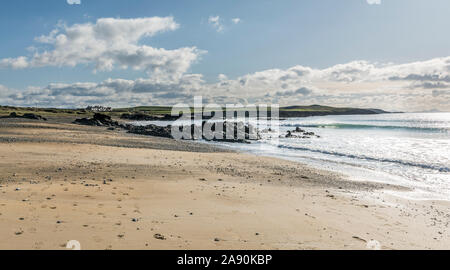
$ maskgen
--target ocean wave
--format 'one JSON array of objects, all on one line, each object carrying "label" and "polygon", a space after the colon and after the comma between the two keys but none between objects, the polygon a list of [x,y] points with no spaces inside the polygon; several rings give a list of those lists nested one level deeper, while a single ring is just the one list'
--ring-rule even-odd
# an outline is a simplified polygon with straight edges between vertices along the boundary
[{"label": "ocean wave", "polygon": [[415,131],[426,132],[447,133],[449,132],[449,128],[430,127],[411,126],[389,125],[381,125],[359,124],[338,123],[326,124],[291,124],[285,123],[280,126],[287,127],[292,127],[315,128],[319,128],[342,129],[377,129],[398,130],[402,130]]},{"label": "ocean wave", "polygon": [[329,151],[304,147],[299,147],[284,145],[278,145],[278,148],[294,150],[302,151],[306,151],[330,155],[355,159],[372,161],[398,164],[407,166],[418,167],[424,169],[428,169],[437,171],[442,172],[450,172],[450,168],[448,167],[430,164],[417,163],[415,162],[402,160],[383,158],[379,158],[362,155],[350,154],[342,153],[333,151]]}]

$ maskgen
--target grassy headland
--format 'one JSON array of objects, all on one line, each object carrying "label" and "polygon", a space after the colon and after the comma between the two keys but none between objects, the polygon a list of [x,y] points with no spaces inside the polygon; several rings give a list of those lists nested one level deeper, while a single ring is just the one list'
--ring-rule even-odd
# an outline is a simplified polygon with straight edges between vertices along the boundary
[{"label": "grassy headland", "polygon": [[[315,105],[309,106],[295,106],[281,107],[279,115],[281,118],[298,117],[318,116],[329,115],[342,115],[365,114],[374,114],[387,113],[386,111],[375,109],[366,109],[346,107],[345,108]],[[45,117],[58,116],[56,117],[83,115],[88,117],[94,113],[85,109],[69,109],[47,108],[16,107],[8,106],[0,106],[0,116],[6,116],[14,112],[20,115],[27,113],[35,113]],[[138,106],[140,107],[118,108],[112,109],[112,111],[101,113],[114,117],[119,117],[124,113],[133,114],[137,113],[152,116],[161,116],[170,115],[173,107],[167,106]]]}]

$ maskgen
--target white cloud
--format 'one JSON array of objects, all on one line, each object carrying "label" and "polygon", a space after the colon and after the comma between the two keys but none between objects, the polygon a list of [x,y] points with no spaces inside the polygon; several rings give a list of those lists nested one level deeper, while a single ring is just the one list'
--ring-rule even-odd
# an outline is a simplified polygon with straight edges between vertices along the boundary
[{"label": "white cloud", "polygon": [[14,58],[10,58],[0,59],[0,67],[10,67],[14,69],[21,69],[29,67],[29,65],[28,61],[26,57],[20,56],[22,57]]},{"label": "white cloud", "polygon": [[0,98],[4,98],[13,93],[14,92],[10,89],[0,84]]},{"label": "white cloud", "polygon": [[92,65],[94,71],[109,71],[115,68],[143,70],[151,76],[163,79],[175,80],[181,77],[199,57],[203,52],[194,47],[188,47],[170,50],[142,45],[138,43],[143,37],[151,37],[159,33],[176,30],[179,26],[172,17],[153,17],[149,18],[124,19],[106,18],[99,19],[94,23],[75,24],[70,26],[60,24],[49,34],[35,39],[45,47],[30,57],[22,56],[15,58],[0,59],[0,67],[5,67],[18,69],[25,68],[52,66],[69,66],[73,67],[81,64]]},{"label": "white cloud", "polygon": [[220,74],[219,73],[218,78],[219,81],[223,81],[228,80],[228,77],[224,74]]},{"label": "white cloud", "polygon": [[224,29],[224,27],[221,22],[220,16],[210,16],[208,19],[208,23],[214,27],[217,32],[222,32]]},{"label": "white cloud", "polygon": [[239,24],[241,21],[241,19],[239,18],[234,18],[230,20],[235,24]]},{"label": "white cloud", "polygon": [[381,0],[366,0],[369,5],[375,5],[373,4],[380,5],[381,4]]},{"label": "white cloud", "polygon": [[67,3],[70,5],[75,5],[73,4],[80,5],[81,4],[81,0],[67,0]]}]

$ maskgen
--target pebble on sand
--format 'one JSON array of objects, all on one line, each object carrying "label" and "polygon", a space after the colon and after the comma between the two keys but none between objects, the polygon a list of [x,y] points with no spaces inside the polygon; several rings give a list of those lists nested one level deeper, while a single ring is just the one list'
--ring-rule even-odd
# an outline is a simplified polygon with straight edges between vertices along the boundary
[{"label": "pebble on sand", "polygon": [[158,233],[156,234],[154,234],[154,238],[160,240],[166,240],[166,238],[162,235]]}]

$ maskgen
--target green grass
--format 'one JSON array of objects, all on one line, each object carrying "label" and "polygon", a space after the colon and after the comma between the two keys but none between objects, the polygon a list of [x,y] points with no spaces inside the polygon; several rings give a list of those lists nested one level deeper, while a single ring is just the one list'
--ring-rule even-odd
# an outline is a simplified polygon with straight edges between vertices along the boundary
[{"label": "green grass", "polygon": [[[12,112],[15,112],[20,115],[27,113],[33,113],[38,114],[44,117],[59,116],[57,117],[72,116],[86,117],[91,115],[94,113],[81,109],[68,109],[46,108],[34,108],[18,107],[0,106],[0,116],[4,116],[8,115]],[[166,106],[138,106],[140,107],[120,108],[116,108],[111,111],[113,112],[105,112],[103,113],[114,117],[119,117],[124,113],[140,113],[152,116],[171,114],[172,107]],[[313,105],[309,106],[296,106],[280,107],[280,113],[285,112],[294,112],[317,113],[325,113],[329,114],[338,113],[343,113],[356,109],[354,108],[341,108],[317,105]],[[192,107],[190,111],[194,111]],[[268,107],[269,111],[270,107]]]},{"label": "green grass", "polygon": [[303,111],[312,112],[310,111],[317,112],[341,112],[350,110],[355,108],[342,108],[325,106],[317,105],[312,105],[310,106],[294,106],[284,107],[280,108],[280,111]]}]

